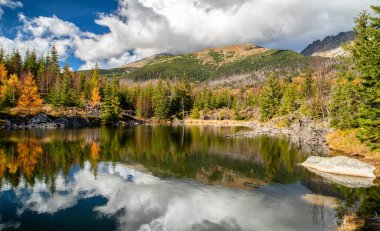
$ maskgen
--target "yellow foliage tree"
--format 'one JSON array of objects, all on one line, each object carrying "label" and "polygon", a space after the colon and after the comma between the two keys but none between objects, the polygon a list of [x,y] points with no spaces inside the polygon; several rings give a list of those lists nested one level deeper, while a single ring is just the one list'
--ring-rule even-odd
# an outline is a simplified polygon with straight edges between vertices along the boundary
[{"label": "yellow foliage tree", "polygon": [[20,87],[20,82],[16,74],[12,74],[9,79],[8,79],[6,84],[9,86],[12,96],[12,101],[15,101],[15,96],[18,91]]},{"label": "yellow foliage tree", "polygon": [[98,86],[96,86],[92,89],[91,94],[91,106],[93,107],[100,103],[101,99],[100,92],[100,90]]},{"label": "yellow foliage tree", "polygon": [[28,110],[28,114],[30,114],[30,109],[33,107],[37,107],[41,106],[42,102],[42,100],[38,92],[38,88],[32,74],[29,73],[23,84],[20,97],[18,101],[18,107],[21,108],[26,109]]},{"label": "yellow foliage tree", "polygon": [[5,81],[7,77],[7,71],[3,63],[2,65],[0,62],[0,83]]}]

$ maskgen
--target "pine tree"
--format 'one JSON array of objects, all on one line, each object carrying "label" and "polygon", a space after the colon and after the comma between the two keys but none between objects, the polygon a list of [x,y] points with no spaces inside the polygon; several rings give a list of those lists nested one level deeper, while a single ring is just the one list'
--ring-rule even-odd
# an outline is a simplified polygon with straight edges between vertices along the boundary
[{"label": "pine tree", "polygon": [[166,119],[168,118],[169,114],[170,102],[169,98],[170,94],[170,92],[168,88],[165,83],[160,80],[159,80],[153,96],[153,103],[154,113],[155,117],[156,117],[161,120]]},{"label": "pine tree", "polygon": [[112,85],[112,87],[107,81],[103,90],[103,100],[101,104],[101,109],[100,114],[102,119],[104,123],[109,124],[113,124],[117,122],[118,122],[118,117],[121,110],[120,105],[120,99],[118,93],[118,89],[116,80]]},{"label": "pine tree", "polygon": [[183,118],[188,114],[192,107],[191,91],[191,87],[188,81],[185,79],[186,80],[180,82],[176,81],[174,84],[173,91],[171,99],[170,114],[173,115],[177,115],[181,118]]},{"label": "pine tree", "polygon": [[26,53],[24,60],[24,62],[23,69],[28,72],[32,73],[33,76],[37,76],[38,72],[38,68],[37,57],[35,51],[30,52],[29,49]]},{"label": "pine tree", "polygon": [[313,91],[313,85],[312,72],[309,68],[308,71],[307,69],[304,76],[303,93],[303,94],[306,100],[310,99],[312,97]]},{"label": "pine tree", "polygon": [[37,83],[42,94],[46,96],[47,92],[46,79],[46,69],[44,59],[43,57],[40,57],[37,62],[38,63],[37,74]]},{"label": "pine tree", "polygon": [[53,78],[57,77],[58,76],[60,71],[59,62],[58,52],[57,52],[55,44],[53,44],[51,50],[50,62],[50,66]]},{"label": "pine tree", "polygon": [[76,104],[76,96],[74,90],[73,78],[74,78],[73,74],[70,69],[68,65],[69,64],[65,64],[63,74],[63,88],[62,86],[63,91],[61,91],[62,93],[62,101],[64,106],[75,106]]},{"label": "pine tree", "polygon": [[144,88],[141,88],[139,85],[136,89],[136,93],[135,106],[136,116],[142,118],[149,118],[151,117],[153,113],[152,98],[153,92],[153,88],[151,84],[150,84]]},{"label": "pine tree", "polygon": [[9,58],[7,62],[7,66],[8,74],[16,74],[17,76],[21,76],[22,64],[22,58],[18,50],[14,50]]},{"label": "pine tree", "polygon": [[282,115],[290,114],[297,110],[298,107],[297,102],[297,90],[295,85],[291,83],[290,83],[286,86],[284,94],[281,101],[281,105],[279,111]]},{"label": "pine tree", "polygon": [[364,12],[355,20],[356,24],[354,31],[356,35],[356,39],[351,51],[352,56],[354,60],[356,69],[359,73],[359,77],[360,81],[359,90],[361,101],[359,108],[359,120],[358,118],[360,128],[359,137],[362,141],[366,143],[373,149],[380,149],[380,67],[380,18],[378,17],[380,13],[380,6],[371,6],[375,16],[370,16],[368,13]]},{"label": "pine tree", "polygon": [[30,109],[33,107],[37,107],[41,106],[42,102],[42,101],[38,92],[38,88],[34,79],[30,72],[28,74],[23,84],[21,91],[20,97],[18,101],[18,107],[23,109],[27,109],[28,110],[28,114],[30,114]]},{"label": "pine tree", "polygon": [[329,106],[330,112],[330,126],[340,129],[345,129],[354,128],[358,126],[358,122],[357,117],[359,100],[358,97],[357,87],[353,81],[345,78],[339,78],[337,82],[333,89]]},{"label": "pine tree", "polygon": [[266,83],[264,86],[260,95],[259,103],[260,115],[260,120],[262,121],[266,121],[272,118],[278,113],[279,107],[281,101],[282,93],[281,88],[279,84],[279,82],[275,74],[271,73],[268,78]]}]

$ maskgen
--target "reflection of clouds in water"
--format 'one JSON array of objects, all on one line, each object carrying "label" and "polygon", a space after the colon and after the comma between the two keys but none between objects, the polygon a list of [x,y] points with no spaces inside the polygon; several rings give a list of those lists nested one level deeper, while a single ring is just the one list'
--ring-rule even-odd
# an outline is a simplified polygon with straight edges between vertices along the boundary
[{"label": "reflection of clouds in water", "polygon": [[[54,213],[63,209],[73,207],[81,199],[100,195],[108,199],[106,205],[95,208],[98,213],[108,216],[116,215],[120,230],[321,230],[335,227],[322,227],[313,223],[309,204],[302,200],[301,196],[310,192],[298,184],[287,186],[272,186],[252,191],[247,191],[217,187],[206,186],[192,182],[173,180],[162,180],[154,176],[133,170],[119,163],[114,167],[110,164],[100,164],[97,177],[92,174],[90,165],[88,162],[84,169],[76,172],[70,182],[65,182],[62,176],[58,177],[56,184],[56,193],[52,196],[48,195],[49,189],[48,185],[42,183],[36,184],[29,195],[23,197],[24,209],[29,209],[41,213]],[[333,214],[325,215],[325,219],[332,219],[324,222],[332,225]],[[332,209],[326,208],[326,212],[333,213]]]},{"label": "reflection of clouds in water", "polygon": [[19,228],[20,224],[21,226],[20,222],[9,222],[1,223],[2,221],[0,218],[0,230],[11,229],[15,229]]}]

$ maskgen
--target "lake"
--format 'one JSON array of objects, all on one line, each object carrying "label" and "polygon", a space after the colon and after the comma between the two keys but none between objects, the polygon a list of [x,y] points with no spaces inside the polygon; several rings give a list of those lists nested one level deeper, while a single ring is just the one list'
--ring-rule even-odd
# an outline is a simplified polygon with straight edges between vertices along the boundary
[{"label": "lake", "polygon": [[73,130],[0,130],[0,230],[224,230],[335,230],[338,219],[344,211],[355,209],[360,215],[373,216],[380,211],[380,188],[376,186],[369,188],[351,189],[324,179],[297,165],[308,157],[309,153],[301,150],[286,139],[266,136],[230,138],[226,136],[247,128],[231,127],[181,126],[150,126],[143,125],[126,128],[97,128]]}]

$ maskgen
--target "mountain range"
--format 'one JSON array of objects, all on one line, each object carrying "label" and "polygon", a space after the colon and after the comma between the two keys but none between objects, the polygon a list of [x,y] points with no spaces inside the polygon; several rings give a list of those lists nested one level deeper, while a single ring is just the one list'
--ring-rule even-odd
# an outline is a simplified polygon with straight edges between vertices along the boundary
[{"label": "mountain range", "polygon": [[335,36],[328,36],[322,40],[317,40],[312,43],[305,48],[301,53],[302,54],[306,56],[313,56],[332,57],[336,57],[340,55],[344,55],[345,53],[343,49],[342,48],[342,44],[353,41],[355,39],[355,35],[353,31],[350,31],[346,32],[342,32]]},{"label": "mountain range", "polygon": [[263,80],[269,72],[275,72],[286,75],[295,75],[306,68],[330,70],[332,66],[336,64],[336,57],[340,55],[344,55],[342,44],[352,41],[355,37],[353,32],[342,32],[335,36],[329,36],[321,40],[317,40],[310,44],[300,53],[289,50],[280,50],[265,48],[253,44],[235,45],[212,48],[208,48],[203,50],[190,53],[177,55],[167,54],[159,54],[131,63],[121,66],[123,67],[106,70],[100,70],[101,74],[105,76],[117,76],[136,81],[140,81],[163,78],[166,79],[173,79],[185,77],[192,81],[214,81],[224,79],[253,79],[257,81]]}]

